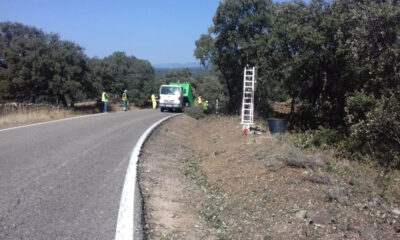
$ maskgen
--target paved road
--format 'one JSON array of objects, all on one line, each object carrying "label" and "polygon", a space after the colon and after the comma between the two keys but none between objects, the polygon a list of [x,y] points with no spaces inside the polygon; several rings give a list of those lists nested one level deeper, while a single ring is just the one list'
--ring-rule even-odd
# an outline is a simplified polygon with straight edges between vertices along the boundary
[{"label": "paved road", "polygon": [[102,114],[3,131],[0,131],[0,239],[114,239],[122,188],[126,171],[132,150],[142,133],[155,122],[167,116],[169,114],[151,110]]}]

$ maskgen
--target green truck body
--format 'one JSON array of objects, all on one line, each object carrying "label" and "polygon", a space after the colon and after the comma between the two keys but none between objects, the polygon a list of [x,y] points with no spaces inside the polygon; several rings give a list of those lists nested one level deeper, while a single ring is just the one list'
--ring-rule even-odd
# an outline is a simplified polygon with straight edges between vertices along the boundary
[{"label": "green truck body", "polygon": [[184,105],[187,106],[186,102],[187,103],[191,106],[195,105],[194,104],[194,98],[193,93],[191,87],[189,83],[172,83],[169,85],[177,86],[181,86],[184,90],[184,95],[183,93],[184,99]]}]

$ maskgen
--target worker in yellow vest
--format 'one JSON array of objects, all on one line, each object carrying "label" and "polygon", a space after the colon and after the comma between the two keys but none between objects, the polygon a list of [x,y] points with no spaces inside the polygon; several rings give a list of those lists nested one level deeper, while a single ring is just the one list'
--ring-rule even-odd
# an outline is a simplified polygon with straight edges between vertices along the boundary
[{"label": "worker in yellow vest", "polygon": [[152,94],[151,97],[153,109],[156,109],[157,107],[156,97],[155,94]]},{"label": "worker in yellow vest", "polygon": [[127,100],[128,102],[127,94],[127,90],[124,90],[124,92],[122,96],[123,105],[124,109],[124,111],[127,111]]},{"label": "worker in yellow vest", "polygon": [[197,101],[200,106],[202,103],[202,101],[201,96],[199,96]]},{"label": "worker in yellow vest", "polygon": [[104,104],[104,113],[107,113],[108,96],[108,94],[104,91],[103,90],[102,97],[102,101]]},{"label": "worker in yellow vest", "polygon": [[203,111],[204,113],[208,113],[208,108],[209,106],[208,101],[205,101],[204,105],[203,106]]}]

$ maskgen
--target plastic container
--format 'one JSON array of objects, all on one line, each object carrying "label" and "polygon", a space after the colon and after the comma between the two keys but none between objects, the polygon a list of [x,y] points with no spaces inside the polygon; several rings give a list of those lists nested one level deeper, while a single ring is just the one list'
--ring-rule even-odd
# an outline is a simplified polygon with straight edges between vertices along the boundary
[{"label": "plastic container", "polygon": [[270,133],[273,134],[284,134],[285,132],[286,124],[286,120],[282,119],[270,118],[271,119],[267,119]]}]

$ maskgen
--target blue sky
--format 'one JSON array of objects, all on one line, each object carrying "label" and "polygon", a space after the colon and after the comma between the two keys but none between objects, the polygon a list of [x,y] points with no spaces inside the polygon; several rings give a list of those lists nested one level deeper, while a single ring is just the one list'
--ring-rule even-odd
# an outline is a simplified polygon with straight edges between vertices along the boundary
[{"label": "blue sky", "polygon": [[184,63],[198,61],[192,56],[195,46],[194,42],[212,25],[212,19],[218,6],[219,0],[0,0],[0,22],[7,21],[18,22],[39,28],[46,32],[58,33],[62,39],[72,41],[85,48],[86,54],[90,57],[104,57],[115,51],[124,51],[129,55],[133,55],[139,58],[149,60],[152,64],[169,63]]}]

